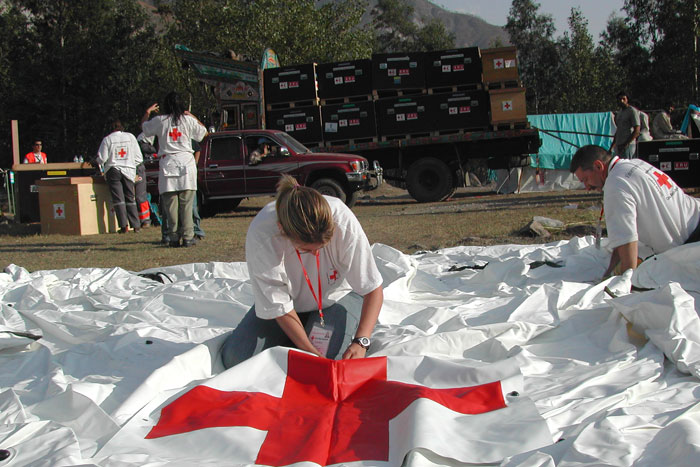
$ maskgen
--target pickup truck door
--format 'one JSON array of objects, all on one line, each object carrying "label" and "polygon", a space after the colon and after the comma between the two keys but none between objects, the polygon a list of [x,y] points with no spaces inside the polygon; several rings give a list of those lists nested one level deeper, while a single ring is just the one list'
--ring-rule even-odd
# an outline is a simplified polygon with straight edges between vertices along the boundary
[{"label": "pickup truck door", "polygon": [[208,151],[203,155],[207,158],[204,162],[204,180],[208,199],[217,199],[238,198],[246,193],[245,178],[244,174],[245,164],[242,142],[242,138],[238,135],[222,135],[220,136],[212,136],[208,142]]},{"label": "pickup truck door", "polygon": [[271,151],[270,155],[266,157],[259,163],[255,165],[248,164],[245,169],[246,189],[249,194],[274,194],[276,190],[276,185],[280,177],[284,173],[288,173],[298,178],[299,158],[292,154],[284,156],[279,154],[280,143],[266,135],[247,135],[244,147],[247,153],[246,161],[250,161],[250,154],[256,149],[261,138],[266,138],[270,143]]}]

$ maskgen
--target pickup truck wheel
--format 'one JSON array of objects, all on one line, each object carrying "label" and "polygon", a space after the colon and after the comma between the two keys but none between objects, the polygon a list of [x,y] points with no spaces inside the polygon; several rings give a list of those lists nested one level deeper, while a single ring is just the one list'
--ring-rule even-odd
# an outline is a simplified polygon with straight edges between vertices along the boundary
[{"label": "pickup truck wheel", "polygon": [[329,178],[323,178],[314,182],[311,186],[313,188],[320,192],[323,195],[332,196],[338,198],[345,203],[347,200],[346,194],[340,184],[334,180]]},{"label": "pickup truck wheel", "polygon": [[442,201],[451,195],[454,191],[453,174],[449,167],[443,161],[430,157],[420,159],[412,164],[409,168],[406,180],[407,188],[410,195],[419,202],[431,202]]}]

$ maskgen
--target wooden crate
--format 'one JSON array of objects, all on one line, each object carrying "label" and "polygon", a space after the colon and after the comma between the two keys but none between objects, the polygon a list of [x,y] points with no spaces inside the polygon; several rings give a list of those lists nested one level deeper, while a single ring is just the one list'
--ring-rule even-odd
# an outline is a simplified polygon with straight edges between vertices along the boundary
[{"label": "wooden crate", "polygon": [[520,87],[518,88],[492,89],[488,91],[489,93],[491,113],[491,123],[494,124],[512,122],[521,122],[527,120],[526,103],[525,92],[526,88]]},{"label": "wooden crate", "polygon": [[488,83],[511,81],[515,81],[519,80],[516,51],[516,47],[504,47],[488,49],[482,49],[481,53],[483,73],[483,82]]}]

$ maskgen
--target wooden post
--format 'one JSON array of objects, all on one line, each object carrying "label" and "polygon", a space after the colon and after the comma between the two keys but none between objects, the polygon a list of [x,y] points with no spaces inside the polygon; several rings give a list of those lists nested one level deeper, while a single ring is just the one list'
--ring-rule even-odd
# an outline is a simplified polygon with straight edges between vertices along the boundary
[{"label": "wooden post", "polygon": [[13,165],[17,165],[20,164],[19,140],[18,127],[18,120],[11,120],[12,145],[13,161]]}]

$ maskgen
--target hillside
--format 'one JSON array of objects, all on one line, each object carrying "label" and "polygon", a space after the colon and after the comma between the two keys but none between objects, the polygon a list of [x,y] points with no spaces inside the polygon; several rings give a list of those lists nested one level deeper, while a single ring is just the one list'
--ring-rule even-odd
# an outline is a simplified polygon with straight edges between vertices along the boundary
[{"label": "hillside", "polygon": [[[462,13],[451,12],[427,0],[403,0],[414,8],[414,21],[418,24],[422,24],[423,20],[439,19],[445,25],[446,29],[455,35],[455,43],[456,47],[478,46],[482,48],[488,48],[498,39],[504,44],[508,43],[508,35],[502,27],[489,24],[476,16]],[[377,0],[369,0],[367,10],[362,21],[367,22],[371,21],[370,11],[377,5]],[[153,0],[142,0],[139,2],[152,12]],[[319,5],[335,0],[320,0]]]}]

